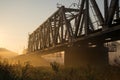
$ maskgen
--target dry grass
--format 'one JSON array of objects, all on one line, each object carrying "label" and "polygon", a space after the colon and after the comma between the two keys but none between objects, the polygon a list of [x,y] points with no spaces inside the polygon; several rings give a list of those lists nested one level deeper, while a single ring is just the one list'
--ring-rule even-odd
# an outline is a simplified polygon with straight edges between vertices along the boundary
[{"label": "dry grass", "polygon": [[88,66],[87,68],[80,67],[76,68],[68,67],[66,68],[56,63],[52,63],[51,66],[52,67],[34,67],[29,64],[30,63],[25,63],[22,67],[19,63],[15,65],[15,64],[13,65],[9,64],[5,61],[6,62],[0,62],[0,80],[120,80],[120,67],[106,66],[108,67],[98,67],[100,68],[92,67]]}]

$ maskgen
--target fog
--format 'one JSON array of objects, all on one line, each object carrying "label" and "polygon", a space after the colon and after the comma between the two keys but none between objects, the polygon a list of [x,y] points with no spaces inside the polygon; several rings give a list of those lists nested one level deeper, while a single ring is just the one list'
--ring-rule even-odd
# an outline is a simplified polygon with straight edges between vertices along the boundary
[{"label": "fog", "polygon": [[21,63],[19,64],[24,65],[26,62],[33,66],[37,67],[42,66],[50,66],[50,63],[43,58],[42,58],[40,54],[34,54],[30,53],[32,54],[26,54],[20,55],[16,57],[12,58],[8,60],[10,64],[16,64]]}]

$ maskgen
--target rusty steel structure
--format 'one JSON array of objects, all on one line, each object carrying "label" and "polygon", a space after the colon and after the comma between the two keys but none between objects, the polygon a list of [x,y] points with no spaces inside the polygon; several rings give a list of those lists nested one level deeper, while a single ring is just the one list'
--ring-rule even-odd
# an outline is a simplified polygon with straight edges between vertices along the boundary
[{"label": "rusty steel structure", "polygon": [[[100,1],[104,4],[98,4],[98,1],[96,0],[81,0],[80,3],[81,3],[79,7],[80,8],[66,8],[63,6],[62,6],[51,16],[42,24],[36,29],[33,33],[29,34],[28,49],[29,52],[41,51],[55,51],[53,50],[61,51],[70,46],[78,45],[79,46],[90,46],[94,45],[108,42],[118,40],[120,39],[120,4],[119,6],[120,1],[118,0],[102,0]],[[101,5],[103,6],[100,6]]]}]

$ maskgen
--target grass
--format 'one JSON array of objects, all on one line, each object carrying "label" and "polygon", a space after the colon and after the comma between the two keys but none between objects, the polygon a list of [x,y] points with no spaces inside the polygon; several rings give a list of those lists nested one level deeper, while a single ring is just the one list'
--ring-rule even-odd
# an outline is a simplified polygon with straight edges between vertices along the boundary
[{"label": "grass", "polygon": [[6,62],[8,61],[2,61],[4,62],[0,62],[0,80],[120,80],[120,67],[111,66],[103,67],[98,67],[100,68],[88,66],[87,68],[81,67],[76,68],[70,67],[64,68],[66,67],[61,66],[58,64],[54,62],[55,63],[51,63],[51,67],[34,67],[28,63],[28,62],[24,64],[24,67],[23,65],[22,67],[20,63],[12,65],[8,63]]}]

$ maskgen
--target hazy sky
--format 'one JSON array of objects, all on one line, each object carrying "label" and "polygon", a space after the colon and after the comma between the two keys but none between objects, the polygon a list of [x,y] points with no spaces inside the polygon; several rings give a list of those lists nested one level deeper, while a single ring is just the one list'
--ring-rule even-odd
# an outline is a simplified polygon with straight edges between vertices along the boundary
[{"label": "hazy sky", "polygon": [[[69,6],[73,3],[80,1],[78,0],[0,0],[0,47],[3,47],[19,53],[25,48],[27,47],[28,35],[28,33],[31,33],[33,31],[43,22],[52,14],[57,10],[56,4],[58,3],[61,4],[68,6]],[[102,5],[101,0],[98,0],[100,5],[101,3]]]},{"label": "hazy sky", "polygon": [[28,35],[28,33],[31,33],[33,31],[43,22],[53,13],[57,10],[56,4],[58,3],[63,4],[68,6],[74,2],[78,2],[78,0],[0,0],[0,47],[3,47],[19,53],[22,52],[20,51],[26,47],[27,47]]}]

